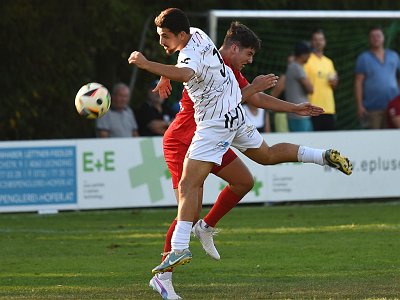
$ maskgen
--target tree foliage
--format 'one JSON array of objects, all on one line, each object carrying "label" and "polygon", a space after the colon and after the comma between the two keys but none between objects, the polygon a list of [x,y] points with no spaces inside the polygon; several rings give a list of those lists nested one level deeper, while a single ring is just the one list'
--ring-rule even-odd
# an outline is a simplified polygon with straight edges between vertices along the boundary
[{"label": "tree foliage", "polygon": [[[0,50],[2,61],[0,72],[3,93],[0,112],[0,139],[6,140],[94,137],[94,123],[79,117],[75,110],[74,103],[75,94],[84,83],[98,81],[110,89],[114,83],[121,81],[129,83],[133,68],[127,64],[127,59],[131,51],[138,47],[146,20],[168,6],[178,7],[193,13],[204,13],[211,9],[395,9],[399,9],[400,5],[395,1],[376,0],[367,1],[343,0],[339,1],[283,0],[270,1],[254,0],[250,1],[226,0],[215,1],[207,0],[200,1],[92,0],[72,0],[66,1],[44,0],[3,0],[0,4],[0,39],[2,43]],[[148,77],[142,74],[138,78],[132,106],[138,105],[145,94],[142,88]],[[144,52],[154,58],[162,53],[159,47],[147,47]],[[147,38],[158,40],[151,25]],[[167,62],[173,63],[173,59],[163,58]],[[194,24],[200,27],[205,27],[200,24]]]},{"label": "tree foliage", "polygon": [[95,81],[100,82],[109,87],[117,81],[126,81],[130,74],[127,59],[129,53],[137,44],[143,20],[139,15],[147,16],[146,12],[140,13],[144,4],[139,2],[132,3],[125,1],[17,1],[4,2],[2,8],[1,27],[7,29],[1,33],[1,41],[9,41],[2,46],[2,57],[7,58],[4,62],[1,76],[5,88],[0,129],[2,139],[40,139],[86,137],[93,136],[93,122],[79,118],[74,107],[74,98],[76,93],[84,83]]}]

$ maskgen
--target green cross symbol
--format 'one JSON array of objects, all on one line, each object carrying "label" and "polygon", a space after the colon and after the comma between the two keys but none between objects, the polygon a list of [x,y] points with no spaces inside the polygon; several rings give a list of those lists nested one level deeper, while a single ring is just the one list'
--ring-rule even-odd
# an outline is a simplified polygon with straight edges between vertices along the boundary
[{"label": "green cross symbol", "polygon": [[252,189],[257,197],[260,195],[260,190],[263,186],[263,185],[262,181],[258,181],[256,177],[254,175],[254,185]]},{"label": "green cross symbol", "polygon": [[149,190],[151,202],[155,202],[160,201],[164,196],[162,191],[161,178],[166,176],[165,169],[166,171],[166,165],[163,156],[156,156],[154,147],[152,139],[148,138],[140,142],[140,146],[141,152],[143,159],[143,163],[134,167],[130,168],[128,171],[130,179],[131,187],[134,188],[144,184],[146,184]]}]

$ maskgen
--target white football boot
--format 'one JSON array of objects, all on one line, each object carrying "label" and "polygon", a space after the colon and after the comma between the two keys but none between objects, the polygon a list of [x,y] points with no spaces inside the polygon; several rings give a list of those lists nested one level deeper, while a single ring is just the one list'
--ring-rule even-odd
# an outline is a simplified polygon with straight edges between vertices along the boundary
[{"label": "white football boot", "polygon": [[178,295],[177,295],[175,291],[172,282],[172,280],[168,279],[163,280],[157,277],[157,275],[154,275],[150,281],[149,283],[149,287],[150,287],[161,295],[162,299],[168,300],[172,300],[183,299]]},{"label": "white football boot", "polygon": [[192,227],[192,232],[200,241],[204,250],[205,250],[206,254],[210,256],[214,259],[216,260],[220,260],[220,256],[214,244],[213,238],[213,234],[214,235],[220,231],[208,225],[201,219]]}]

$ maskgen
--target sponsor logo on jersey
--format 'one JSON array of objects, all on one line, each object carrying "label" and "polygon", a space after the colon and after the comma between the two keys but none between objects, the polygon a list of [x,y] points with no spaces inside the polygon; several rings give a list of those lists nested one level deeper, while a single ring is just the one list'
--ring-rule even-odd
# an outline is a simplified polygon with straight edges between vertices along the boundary
[{"label": "sponsor logo on jersey", "polygon": [[257,128],[253,125],[247,125],[246,129],[246,133],[248,137],[252,137],[253,136],[256,129]]},{"label": "sponsor logo on jersey", "polygon": [[188,57],[186,58],[185,59],[180,61],[180,63],[188,64],[188,63],[191,59]]},{"label": "sponsor logo on jersey", "polygon": [[215,150],[226,151],[229,146],[229,142],[225,141],[220,141],[222,142],[218,142],[214,147]]}]

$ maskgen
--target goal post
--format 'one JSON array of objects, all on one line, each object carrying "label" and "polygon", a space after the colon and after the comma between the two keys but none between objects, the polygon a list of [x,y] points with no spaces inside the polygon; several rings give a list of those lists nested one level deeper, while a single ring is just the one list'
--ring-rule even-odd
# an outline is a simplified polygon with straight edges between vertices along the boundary
[{"label": "goal post", "polygon": [[253,10],[209,10],[209,24],[210,36],[215,43],[217,43],[217,33],[218,19],[227,18],[252,18],[275,19],[400,19],[400,11],[369,11],[349,10],[345,11],[337,10],[259,10],[261,11]]},{"label": "goal post", "polygon": [[399,52],[400,46],[400,11],[343,11],[333,10],[329,11],[311,10],[261,10],[257,11],[249,10],[210,10],[208,16],[209,34],[216,45],[220,46],[231,22],[237,20],[248,26],[257,34],[262,41],[262,47],[255,56],[253,64],[246,66],[243,72],[250,81],[257,75],[272,73],[279,75],[283,74],[286,69],[288,55],[292,53],[294,44],[301,40],[310,41],[313,30],[320,29],[324,31],[327,43],[325,51],[326,56],[332,59],[339,76],[339,84],[335,91],[335,95],[337,122],[337,129],[359,129],[354,96],[354,71],[356,59],[360,53],[368,48],[368,28],[379,25],[385,33],[385,46]]}]

